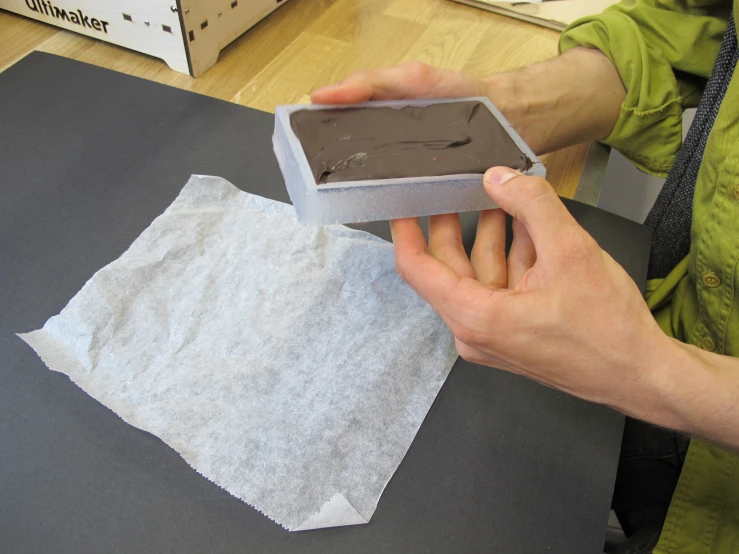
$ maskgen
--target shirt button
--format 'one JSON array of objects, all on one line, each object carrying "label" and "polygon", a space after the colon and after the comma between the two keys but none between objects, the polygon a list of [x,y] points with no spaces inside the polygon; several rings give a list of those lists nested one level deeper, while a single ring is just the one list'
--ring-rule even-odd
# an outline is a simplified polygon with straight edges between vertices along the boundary
[{"label": "shirt button", "polygon": [[703,349],[710,352],[714,351],[716,346],[714,341],[709,337],[706,337],[700,340],[699,346]]},{"label": "shirt button", "polygon": [[739,185],[736,185],[733,190],[733,194],[735,198],[739,199]]},{"label": "shirt button", "polygon": [[720,278],[714,273],[707,273],[703,278],[703,283],[708,287],[714,288],[720,286],[721,282]]}]

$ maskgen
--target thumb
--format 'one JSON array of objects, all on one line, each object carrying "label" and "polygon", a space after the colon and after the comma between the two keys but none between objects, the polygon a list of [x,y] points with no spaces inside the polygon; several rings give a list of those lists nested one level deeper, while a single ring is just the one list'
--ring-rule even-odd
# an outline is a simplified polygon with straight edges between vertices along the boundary
[{"label": "thumb", "polygon": [[550,184],[543,178],[524,175],[507,167],[494,167],[486,172],[483,183],[486,191],[490,196],[503,210],[522,223],[526,228],[536,248],[538,258],[556,252],[556,247],[573,234],[580,227],[563,204]]}]

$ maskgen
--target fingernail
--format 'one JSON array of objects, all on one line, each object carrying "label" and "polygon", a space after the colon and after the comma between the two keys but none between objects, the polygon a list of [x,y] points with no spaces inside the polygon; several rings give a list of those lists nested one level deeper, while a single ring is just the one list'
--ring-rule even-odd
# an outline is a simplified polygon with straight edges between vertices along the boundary
[{"label": "fingernail", "polygon": [[504,183],[514,177],[522,175],[520,173],[510,168],[504,167],[494,167],[487,171],[484,176],[484,182],[491,185],[498,185]]}]

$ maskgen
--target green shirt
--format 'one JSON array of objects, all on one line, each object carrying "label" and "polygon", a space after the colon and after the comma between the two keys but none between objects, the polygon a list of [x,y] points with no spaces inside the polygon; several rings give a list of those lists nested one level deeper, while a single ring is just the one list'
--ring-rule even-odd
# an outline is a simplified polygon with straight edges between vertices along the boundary
[{"label": "green shirt", "polygon": [[[599,15],[581,19],[565,30],[559,45],[562,52],[579,45],[600,49],[614,62],[626,86],[627,96],[614,129],[604,141],[620,151],[643,171],[666,177],[682,141],[682,110],[697,104],[718,52],[732,7],[738,15],[739,0],[692,0],[626,0]],[[739,72],[737,68],[722,103],[706,147],[695,190],[690,255],[664,279],[648,282],[647,301],[660,325],[669,336],[717,353],[739,357],[739,158]],[[693,439],[655,554],[739,554],[739,457],[705,441]]]}]

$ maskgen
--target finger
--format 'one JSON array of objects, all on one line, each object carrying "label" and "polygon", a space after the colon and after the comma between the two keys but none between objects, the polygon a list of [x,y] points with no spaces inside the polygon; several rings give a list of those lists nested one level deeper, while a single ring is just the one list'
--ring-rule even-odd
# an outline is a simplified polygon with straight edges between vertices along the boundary
[{"label": "finger", "polygon": [[464,249],[459,216],[458,214],[444,214],[429,217],[429,239],[428,250],[430,254],[445,264],[461,277],[475,278],[475,273]]},{"label": "finger", "polygon": [[486,285],[491,285],[497,288],[507,288],[508,274],[506,266],[506,255],[505,251],[506,241],[505,212],[500,209],[480,211],[475,241],[470,257],[471,263],[477,280]]},{"label": "finger", "polygon": [[513,239],[510,251],[508,257],[508,284],[509,288],[515,288],[523,275],[533,266],[536,261],[536,251],[530,235],[524,224],[515,218],[513,221]]},{"label": "finger", "polygon": [[370,100],[380,100],[435,97],[475,96],[488,94],[487,85],[481,81],[460,72],[435,68],[419,62],[410,62],[396,67],[361,71],[351,75],[339,83],[318,89],[311,96],[312,102],[323,104],[338,104],[364,102]]},{"label": "finger", "polygon": [[526,176],[505,167],[491,168],[485,175],[484,185],[487,192],[497,204],[525,226],[535,246],[539,258],[555,254],[563,240],[568,238],[577,230],[583,231],[565,207],[549,183],[542,178]]},{"label": "finger", "polygon": [[499,313],[497,293],[506,294],[505,291],[492,290],[473,279],[461,277],[449,266],[429,253],[423,233],[417,219],[392,220],[390,224],[395,251],[396,267],[399,274],[444,320],[456,337],[460,338],[468,344],[476,344],[483,335],[498,332],[495,320],[491,322],[488,313]]},{"label": "finger", "polygon": [[428,251],[425,238],[417,218],[394,220],[390,222],[392,237],[395,249],[396,268],[400,276],[443,317],[450,314],[450,307],[456,305],[463,309],[467,302],[459,299],[458,285],[461,279],[459,275],[443,262],[431,255]]}]

